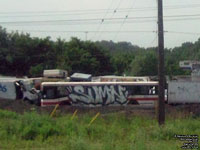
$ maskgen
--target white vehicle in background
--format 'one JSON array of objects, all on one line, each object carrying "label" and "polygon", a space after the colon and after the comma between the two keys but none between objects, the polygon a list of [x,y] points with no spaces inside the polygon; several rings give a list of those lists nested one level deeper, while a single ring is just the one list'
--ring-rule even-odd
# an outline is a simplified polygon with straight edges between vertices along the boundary
[{"label": "white vehicle in background", "polygon": [[23,93],[23,98],[21,99],[29,101],[31,103],[39,105],[40,103],[40,91],[35,89],[34,87],[33,80],[29,79],[24,79],[26,80],[21,80],[16,82],[20,85],[21,90]]},{"label": "white vehicle in background", "polygon": [[43,77],[52,78],[66,78],[68,74],[68,72],[64,70],[54,69],[50,70],[44,70],[43,75]]},{"label": "white vehicle in background", "polygon": [[8,78],[0,78],[0,99],[4,99],[13,100],[20,99],[27,100],[32,103],[37,104],[39,105],[40,103],[40,94],[39,94],[40,92],[34,88],[33,81],[34,80],[26,79]]}]

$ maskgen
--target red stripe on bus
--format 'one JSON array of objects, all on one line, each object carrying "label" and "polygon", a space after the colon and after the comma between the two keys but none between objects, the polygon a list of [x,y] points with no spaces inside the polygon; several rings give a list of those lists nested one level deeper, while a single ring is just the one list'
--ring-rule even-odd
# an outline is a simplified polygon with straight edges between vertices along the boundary
[{"label": "red stripe on bus", "polygon": [[42,106],[47,105],[54,105],[63,103],[68,102],[70,101],[68,100],[66,100],[64,101],[51,102],[43,102],[45,101],[41,102],[41,104]]},{"label": "red stripe on bus", "polygon": [[148,100],[146,101],[150,100],[155,100],[153,101],[158,100],[158,98],[152,97],[145,98],[137,97],[139,98],[136,97],[134,98],[128,98],[128,100],[132,101],[130,100],[135,100],[143,101]]}]

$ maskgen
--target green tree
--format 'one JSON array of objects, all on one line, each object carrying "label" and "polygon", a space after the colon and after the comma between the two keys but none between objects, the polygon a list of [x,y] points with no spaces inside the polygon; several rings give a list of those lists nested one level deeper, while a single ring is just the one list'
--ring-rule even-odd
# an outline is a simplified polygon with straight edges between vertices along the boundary
[{"label": "green tree", "polygon": [[135,76],[152,76],[157,75],[157,63],[158,65],[157,60],[156,53],[152,51],[148,52],[147,52],[143,54],[141,54],[135,57],[135,58],[131,63],[131,74]]},{"label": "green tree", "polygon": [[112,65],[110,61],[110,56],[105,53],[107,52],[103,51],[93,43],[89,41],[84,42],[76,38],[72,38],[71,41],[68,42],[62,56],[59,56],[59,61],[58,67],[64,69],[68,70],[71,73],[78,72],[87,73],[95,75],[100,75],[110,73],[113,71]]},{"label": "green tree", "polygon": [[44,68],[43,64],[39,64],[35,66],[31,66],[29,72],[30,73],[32,77],[40,77],[43,73]]},{"label": "green tree", "polygon": [[127,72],[129,72],[130,68],[130,64],[134,58],[134,54],[130,53],[124,53],[120,52],[116,54],[112,57],[111,61],[113,65],[115,72],[114,74],[117,75],[122,75]]}]

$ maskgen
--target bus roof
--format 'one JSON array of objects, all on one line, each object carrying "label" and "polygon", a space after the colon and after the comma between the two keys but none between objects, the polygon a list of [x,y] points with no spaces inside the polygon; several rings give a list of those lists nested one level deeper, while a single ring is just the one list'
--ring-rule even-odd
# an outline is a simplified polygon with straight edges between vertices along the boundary
[{"label": "bus roof", "polygon": [[125,79],[123,78],[132,79],[149,79],[149,77],[147,76],[98,76],[101,78],[114,78]]},{"label": "bus roof", "polygon": [[63,86],[72,85],[70,86],[81,85],[91,85],[89,86],[96,85],[158,85],[158,82],[153,81],[150,81],[146,82],[44,82],[43,81],[42,86],[58,86],[58,85]]}]

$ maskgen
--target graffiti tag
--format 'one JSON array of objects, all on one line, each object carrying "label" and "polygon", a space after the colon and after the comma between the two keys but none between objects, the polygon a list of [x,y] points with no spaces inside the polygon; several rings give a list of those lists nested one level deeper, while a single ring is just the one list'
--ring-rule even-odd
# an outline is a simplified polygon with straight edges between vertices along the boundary
[{"label": "graffiti tag", "polygon": [[0,91],[5,93],[6,91],[7,93],[7,89],[5,85],[0,84]]},{"label": "graffiti tag", "polygon": [[93,105],[99,104],[103,105],[116,104],[126,104],[127,102],[128,92],[125,87],[119,86],[121,85],[116,86],[112,85],[106,85],[104,86],[94,86],[90,87],[76,86],[73,87],[73,86],[67,88],[69,94],[69,98],[73,101],[71,102],[77,103],[81,102],[85,104],[95,104]]}]

